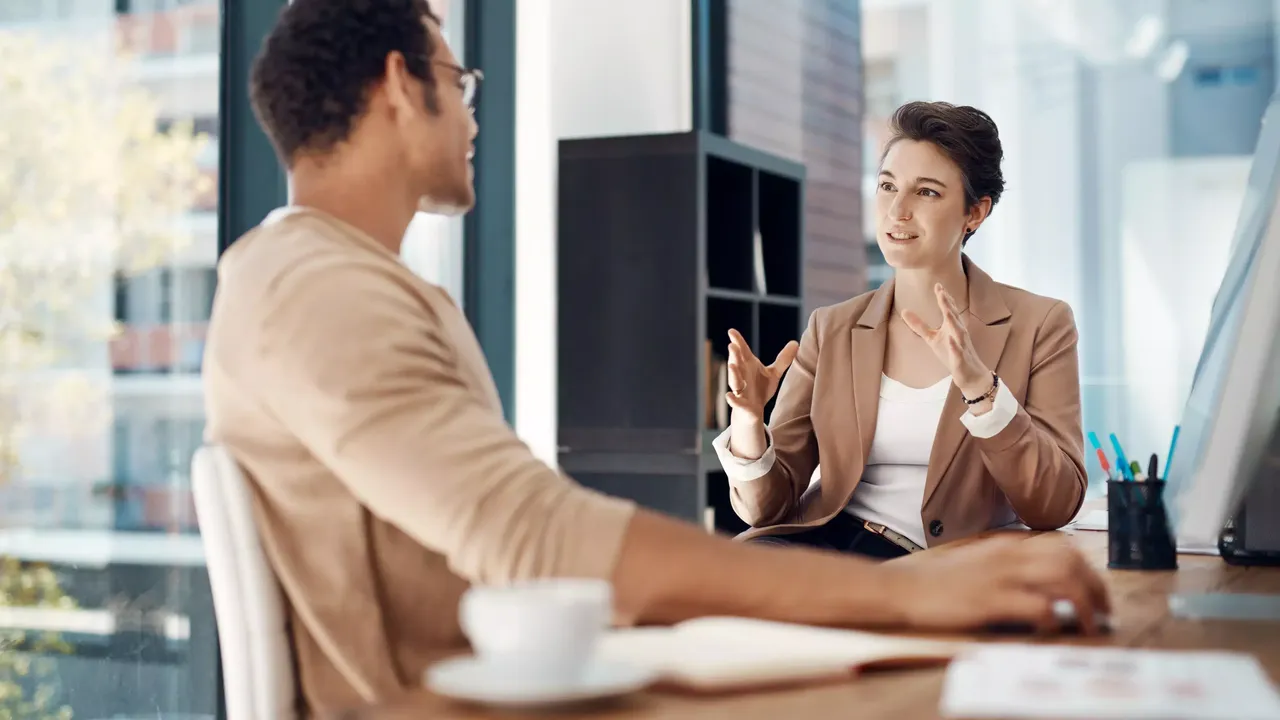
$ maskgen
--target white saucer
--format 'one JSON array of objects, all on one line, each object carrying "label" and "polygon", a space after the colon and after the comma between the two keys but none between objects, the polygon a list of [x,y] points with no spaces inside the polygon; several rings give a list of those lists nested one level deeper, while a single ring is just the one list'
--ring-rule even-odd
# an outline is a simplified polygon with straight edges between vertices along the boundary
[{"label": "white saucer", "polygon": [[438,695],[452,699],[498,707],[530,709],[615,698],[644,689],[656,679],[656,673],[651,670],[601,661],[592,662],[578,681],[552,686],[533,687],[521,686],[495,671],[476,657],[470,656],[440,662],[426,670],[425,679],[427,688]]}]

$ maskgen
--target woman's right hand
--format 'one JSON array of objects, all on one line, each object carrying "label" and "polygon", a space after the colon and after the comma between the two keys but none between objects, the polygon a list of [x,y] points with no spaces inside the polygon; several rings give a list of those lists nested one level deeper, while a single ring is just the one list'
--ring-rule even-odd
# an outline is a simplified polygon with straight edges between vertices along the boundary
[{"label": "woman's right hand", "polygon": [[752,424],[763,424],[764,407],[777,391],[783,375],[796,356],[800,345],[795,341],[789,342],[781,351],[773,363],[766,366],[753,354],[748,344],[738,331],[731,329],[727,332],[730,340],[729,345],[728,377],[729,389],[725,399],[733,410],[733,419],[739,422],[746,421]]}]

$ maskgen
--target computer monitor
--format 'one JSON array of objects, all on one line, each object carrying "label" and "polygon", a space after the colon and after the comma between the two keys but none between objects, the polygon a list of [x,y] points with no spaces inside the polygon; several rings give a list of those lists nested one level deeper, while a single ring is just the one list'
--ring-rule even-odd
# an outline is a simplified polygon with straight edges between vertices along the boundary
[{"label": "computer monitor", "polygon": [[[1280,449],[1276,433],[1280,410],[1280,197],[1280,97],[1276,95],[1266,111],[1253,160],[1228,266],[1213,306],[1209,328],[1180,424],[1180,440],[1167,476],[1166,497],[1180,548],[1226,547],[1220,540],[1229,539],[1243,550],[1274,550],[1274,557],[1280,560]],[[1257,517],[1267,513],[1267,522],[1255,522],[1253,543],[1240,544],[1238,521],[1243,513]]]}]

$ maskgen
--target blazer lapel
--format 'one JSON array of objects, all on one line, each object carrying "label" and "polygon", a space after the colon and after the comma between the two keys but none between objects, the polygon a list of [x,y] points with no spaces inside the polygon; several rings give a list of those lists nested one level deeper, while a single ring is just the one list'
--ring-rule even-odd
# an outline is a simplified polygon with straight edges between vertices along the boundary
[{"label": "blazer lapel", "polygon": [[[1008,335],[1010,311],[1001,298],[998,286],[987,274],[965,257],[963,261],[968,280],[969,302],[965,320],[975,349],[985,365],[998,373],[998,368]],[[940,420],[931,451],[923,503],[927,504],[948,470],[967,432],[960,418],[968,409],[958,388],[952,384]]]},{"label": "blazer lapel", "polygon": [[894,282],[891,278],[878,289],[852,330],[853,385],[856,415],[861,452],[861,463],[865,465],[875,433],[888,324],[887,321],[892,302]]}]

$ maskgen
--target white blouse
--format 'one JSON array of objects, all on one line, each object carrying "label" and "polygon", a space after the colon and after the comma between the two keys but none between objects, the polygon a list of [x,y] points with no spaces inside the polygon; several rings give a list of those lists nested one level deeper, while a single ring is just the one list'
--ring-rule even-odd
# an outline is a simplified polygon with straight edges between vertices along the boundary
[{"label": "white blouse", "polygon": [[[949,376],[928,388],[912,388],[882,374],[876,428],[863,474],[845,511],[864,520],[883,524],[923,547],[929,546],[921,515],[929,460],[934,439],[951,385]],[[726,430],[715,439],[713,445],[730,482],[749,482],[765,475],[777,460],[771,434],[767,429],[768,446],[763,456],[753,461],[737,457],[729,449],[730,430]],[[966,412],[959,418],[971,434],[980,438],[993,437],[1006,427],[1016,414],[1020,404],[1002,382],[990,410],[980,416]],[[856,428],[849,428],[850,442],[857,442]]]}]

